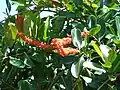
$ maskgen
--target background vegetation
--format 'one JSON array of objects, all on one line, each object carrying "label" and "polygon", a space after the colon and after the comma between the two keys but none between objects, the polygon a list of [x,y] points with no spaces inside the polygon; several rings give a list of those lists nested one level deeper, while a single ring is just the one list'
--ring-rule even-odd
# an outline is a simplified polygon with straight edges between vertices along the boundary
[{"label": "background vegetation", "polygon": [[[120,4],[119,0],[12,0],[12,4],[17,4],[17,8],[18,14],[10,16],[11,6],[9,0],[6,0],[7,7],[6,12],[7,17],[4,21],[0,22],[0,88],[3,90],[120,90]],[[46,11],[51,12],[55,14],[47,17],[41,16],[41,13],[44,13]]]}]

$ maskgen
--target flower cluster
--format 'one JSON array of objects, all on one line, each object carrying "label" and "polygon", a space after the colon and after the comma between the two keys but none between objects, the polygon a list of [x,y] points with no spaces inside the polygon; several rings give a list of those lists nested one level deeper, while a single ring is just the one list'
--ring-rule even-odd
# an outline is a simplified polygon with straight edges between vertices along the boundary
[{"label": "flower cluster", "polygon": [[[68,47],[66,46],[72,44],[72,39],[71,35],[66,35],[68,36],[61,39],[59,38],[55,38],[51,40],[51,44],[49,45],[45,43],[35,40],[33,40],[23,34],[24,33],[18,32],[18,34],[17,35],[23,39],[23,40],[32,45],[37,46],[43,49],[52,49],[50,50],[56,49],[59,55],[60,54],[62,56],[68,56],[70,54],[74,54],[74,55],[79,53],[79,51],[80,50],[76,49],[70,47]],[[89,34],[89,32],[82,32],[81,35],[84,36],[88,36]]]},{"label": "flower cluster", "polygon": [[35,40],[33,40],[23,34],[23,33],[20,32],[19,31],[17,35],[21,37],[23,40],[32,45],[37,46],[43,49],[53,49],[56,48],[52,45],[48,45],[45,43]]},{"label": "flower cluster", "polygon": [[66,45],[71,44],[72,44],[72,38],[68,36],[69,37],[63,38],[62,39],[56,38],[52,39],[51,44],[53,44],[56,48],[58,52],[61,56],[66,56],[70,54],[78,54],[79,52],[79,50],[78,49],[74,49],[70,47],[67,47],[65,48]]}]

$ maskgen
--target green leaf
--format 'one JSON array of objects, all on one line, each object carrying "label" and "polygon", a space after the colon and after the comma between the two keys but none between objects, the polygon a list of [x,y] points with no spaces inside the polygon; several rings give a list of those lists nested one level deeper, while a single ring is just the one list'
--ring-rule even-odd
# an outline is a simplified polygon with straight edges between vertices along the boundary
[{"label": "green leaf", "polygon": [[6,0],[7,7],[10,13],[11,9],[11,5],[9,0]]},{"label": "green leaf", "polygon": [[117,56],[116,51],[112,50],[109,51],[108,61],[110,61],[112,63],[116,60]]},{"label": "green leaf", "polygon": [[105,63],[104,57],[103,59],[103,55],[99,47],[95,42],[96,41],[91,41],[90,45],[92,45],[93,46],[95,50],[102,59]]},{"label": "green leaf", "polygon": [[64,11],[60,11],[59,14],[61,16],[65,16],[67,18],[75,18],[76,16],[76,14],[71,12]]},{"label": "green leaf", "polygon": [[49,17],[46,19],[44,31],[43,40],[47,41],[48,35],[48,31],[50,23],[50,17]]},{"label": "green leaf", "polygon": [[[105,58],[106,56],[105,64],[102,65],[107,68],[111,68],[112,66],[112,65],[116,59],[117,57],[117,55],[115,51],[110,49],[110,48],[107,47],[109,46],[104,46],[107,48],[103,48],[104,52],[103,56],[104,55],[106,54]],[[104,47],[103,45],[102,47]]]},{"label": "green leaf", "polygon": [[78,78],[82,70],[83,65],[82,65],[84,61],[85,61],[83,56],[81,56],[79,60],[77,62],[73,63],[71,67],[71,71],[72,75],[76,78]]},{"label": "green leaf", "polygon": [[100,48],[100,49],[102,53],[105,60],[107,60],[109,55],[109,51],[112,49],[106,45],[102,45],[101,43]]},{"label": "green leaf", "polygon": [[115,73],[115,72],[119,72],[120,68],[120,54],[117,54],[117,56],[113,63],[111,70],[111,71]]},{"label": "green leaf", "polygon": [[113,35],[116,35],[116,33],[114,29],[115,28],[110,25],[108,25],[108,26],[110,30]]},{"label": "green leaf", "polygon": [[94,15],[90,15],[89,18],[89,25],[88,23],[89,28],[91,28],[97,25],[97,19]]},{"label": "green leaf", "polygon": [[78,22],[72,21],[74,22],[69,23],[72,24],[73,28],[76,28],[82,30],[85,28],[84,24],[80,22]]},{"label": "green leaf", "polygon": [[58,16],[54,18],[53,17],[52,23],[53,31],[56,33],[60,33],[62,30],[64,26],[65,20],[66,17],[64,16]]},{"label": "green leaf", "polygon": [[120,47],[120,40],[114,40],[114,42],[119,49]]},{"label": "green leaf", "polygon": [[87,61],[83,63],[83,67],[95,70],[100,72],[102,73],[100,74],[105,73],[107,72],[98,65],[98,64],[88,61]]},{"label": "green leaf", "polygon": [[81,75],[81,76],[86,83],[91,83],[92,82],[92,78],[91,78],[84,76]]},{"label": "green leaf", "polygon": [[12,45],[14,41],[12,38],[12,34],[10,28],[8,27],[10,26],[6,24],[5,23],[3,32],[4,38],[3,36],[4,44],[7,46],[12,46]]},{"label": "green leaf", "polygon": [[91,34],[89,35],[93,35],[93,36],[97,34],[101,29],[101,27],[102,26],[98,25],[96,26],[92,28],[91,28],[89,33]]},{"label": "green leaf", "polygon": [[24,68],[25,66],[24,62],[22,60],[15,58],[11,57],[9,63],[13,65],[14,66],[15,66],[19,68]]},{"label": "green leaf", "polygon": [[78,6],[81,5],[83,2],[83,0],[73,0],[73,1],[77,7]]},{"label": "green leaf", "polygon": [[79,48],[79,50],[82,46],[82,42],[81,31],[79,29],[73,28],[75,29],[72,29],[71,33],[72,37],[73,45]]},{"label": "green leaf", "polygon": [[74,2],[72,1],[74,0],[69,0],[67,4],[66,3],[67,10],[69,10],[71,12],[75,12],[75,11],[77,8]]},{"label": "green leaf", "polygon": [[11,24],[9,26],[11,31],[12,37],[12,39],[15,39],[17,34],[17,30],[15,26]]},{"label": "green leaf", "polygon": [[83,81],[79,78],[78,77],[76,84],[76,90],[83,90]]},{"label": "green leaf", "polygon": [[24,6],[26,5],[22,2],[20,2],[21,1],[26,1],[24,0],[19,0],[19,3],[18,1],[13,0],[15,1],[12,0],[12,3],[16,4],[18,6]]},{"label": "green leaf", "polygon": [[84,10],[85,8],[88,12],[88,14],[95,15],[95,13],[93,9],[88,5],[85,3],[83,3]]},{"label": "green leaf", "polygon": [[117,30],[117,34],[120,39],[120,16],[116,16],[115,18]]},{"label": "green leaf", "polygon": [[114,43],[118,45],[120,45],[120,40],[114,40]]},{"label": "green leaf", "polygon": [[108,78],[111,80],[109,81],[114,81],[118,78],[117,77],[113,75],[109,75]]},{"label": "green leaf", "polygon": [[29,59],[25,58],[24,63],[26,65],[30,67],[35,67],[35,66],[31,59]]},{"label": "green leaf", "polygon": [[34,90],[32,87],[32,86],[28,80],[20,80],[18,83],[19,90]]},{"label": "green leaf", "polygon": [[33,54],[30,58],[33,60],[37,61],[38,63],[42,63],[43,61],[44,59],[45,61],[44,53],[42,52],[38,52],[40,53],[33,53]]},{"label": "green leaf", "polygon": [[116,12],[115,10],[107,10],[110,8],[106,9],[103,9],[104,15],[103,14],[101,18],[105,21],[109,21],[107,20],[112,19]]}]

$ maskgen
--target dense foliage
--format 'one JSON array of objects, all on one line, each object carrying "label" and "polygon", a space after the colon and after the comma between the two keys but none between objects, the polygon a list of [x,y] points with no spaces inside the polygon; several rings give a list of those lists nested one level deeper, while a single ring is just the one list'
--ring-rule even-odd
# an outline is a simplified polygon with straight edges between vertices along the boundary
[{"label": "dense foliage", "polygon": [[[7,17],[0,23],[0,88],[3,90],[120,90],[120,28],[120,4],[119,0],[11,0],[12,4],[7,0],[6,1],[6,6],[7,4],[6,13]],[[17,9],[18,13],[15,15],[10,15],[11,9],[11,4],[17,5]]]}]

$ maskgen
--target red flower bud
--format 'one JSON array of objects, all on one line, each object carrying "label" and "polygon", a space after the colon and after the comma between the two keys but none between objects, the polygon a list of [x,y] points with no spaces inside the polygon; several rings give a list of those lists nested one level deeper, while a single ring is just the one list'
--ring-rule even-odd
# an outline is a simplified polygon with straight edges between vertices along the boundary
[{"label": "red flower bud", "polygon": [[81,36],[85,37],[90,35],[88,31],[83,31],[85,32],[81,32]]},{"label": "red flower bud", "polygon": [[23,26],[24,28],[23,24],[24,25],[23,21],[24,23],[24,19],[21,15],[17,15],[16,22],[15,21],[16,25],[16,26],[19,32],[23,32]]}]

